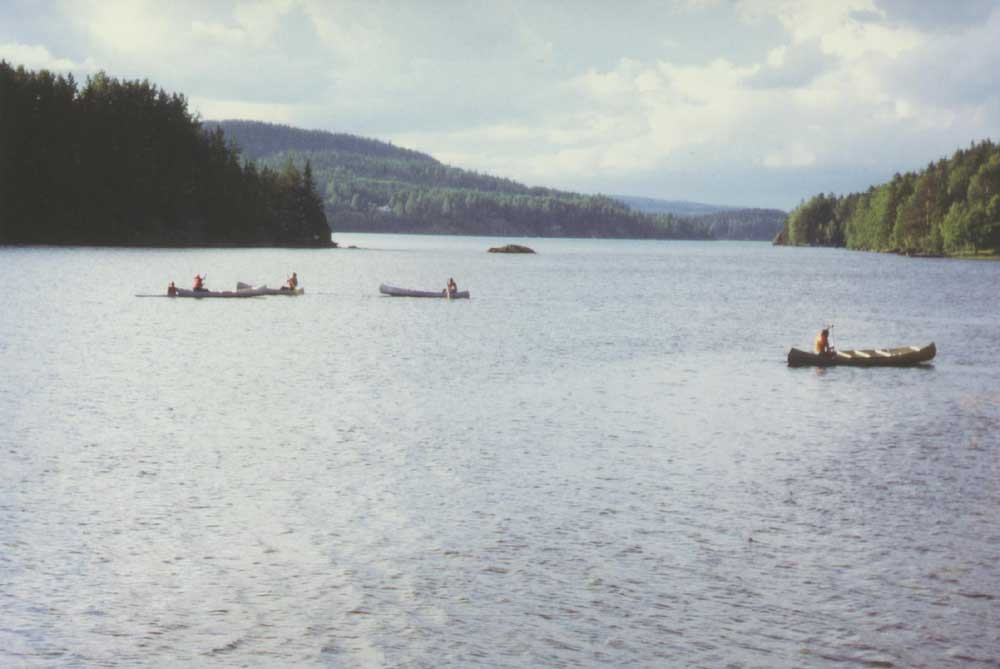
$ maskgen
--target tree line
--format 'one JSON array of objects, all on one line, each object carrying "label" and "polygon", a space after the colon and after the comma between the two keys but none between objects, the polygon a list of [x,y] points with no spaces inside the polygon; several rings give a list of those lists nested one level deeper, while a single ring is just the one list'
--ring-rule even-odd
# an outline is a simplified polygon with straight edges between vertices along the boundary
[{"label": "tree line", "polygon": [[869,188],[866,192],[846,195],[820,194],[803,203],[790,214],[785,226],[774,241],[780,244],[840,246],[862,250],[886,251],[917,255],[962,255],[1000,252],[1000,147],[987,140],[956,152],[949,158],[930,163],[927,168],[917,173],[896,174],[890,182]]},{"label": "tree line", "polygon": [[330,231],[311,165],[289,162],[277,167],[262,167],[243,161],[220,129],[207,130],[189,111],[185,96],[168,93],[147,81],[118,80],[102,72],[90,77],[81,88],[72,77],[31,71],[0,61],[0,243],[147,245],[330,245]]}]

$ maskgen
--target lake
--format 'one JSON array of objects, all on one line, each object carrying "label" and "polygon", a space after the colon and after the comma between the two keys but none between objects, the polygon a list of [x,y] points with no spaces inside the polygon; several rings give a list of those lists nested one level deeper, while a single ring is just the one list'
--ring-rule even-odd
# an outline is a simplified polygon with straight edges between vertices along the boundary
[{"label": "lake", "polygon": [[[1000,665],[1000,367],[1000,263],[903,257],[752,243],[336,235],[341,250],[227,249],[0,248],[0,370],[0,666],[650,667],[924,667]],[[926,369],[787,368],[788,348],[807,347],[826,322],[838,348],[937,343],[938,358]],[[210,289],[232,289],[238,281],[278,285],[294,270],[307,294],[232,300],[138,298],[205,272]],[[440,290],[451,275],[473,298],[453,301],[381,297],[378,284]],[[538,255],[487,254],[488,246],[527,243]]]}]

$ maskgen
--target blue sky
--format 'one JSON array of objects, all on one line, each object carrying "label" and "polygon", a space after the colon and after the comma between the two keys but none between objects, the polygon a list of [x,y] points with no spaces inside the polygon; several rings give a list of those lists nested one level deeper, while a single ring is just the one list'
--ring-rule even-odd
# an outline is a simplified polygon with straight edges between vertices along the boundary
[{"label": "blue sky", "polygon": [[901,171],[917,169],[972,142],[1000,135],[1000,2],[973,0],[948,2],[888,0],[678,0],[674,2],[510,1],[341,2],[325,0],[215,1],[76,0],[63,2],[0,1],[0,58],[29,68],[71,72],[81,80],[100,70],[121,78],[147,78],[170,91],[183,92],[203,119],[248,118],[373,137],[426,152],[450,164],[529,183],[573,190],[788,209],[813,193],[860,191]]}]

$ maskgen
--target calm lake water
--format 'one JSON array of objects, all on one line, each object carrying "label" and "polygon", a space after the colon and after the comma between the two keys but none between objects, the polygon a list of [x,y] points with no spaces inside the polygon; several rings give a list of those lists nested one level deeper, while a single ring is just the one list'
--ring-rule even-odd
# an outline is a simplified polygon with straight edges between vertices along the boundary
[{"label": "calm lake water", "polygon": [[[179,250],[0,247],[0,640],[0,666],[659,667],[1000,667],[1000,263],[906,258],[826,249],[774,248],[767,244],[336,235],[342,250]],[[806,347],[826,321],[839,348],[937,343],[938,357],[928,369],[788,369],[784,358],[790,346]],[[238,281],[278,285],[294,269],[306,295],[227,300],[137,298],[207,271],[209,288],[232,289]],[[378,284],[440,289],[450,275],[473,294],[468,302],[379,297]],[[525,242],[540,252],[535,256],[487,255],[489,245]]]}]

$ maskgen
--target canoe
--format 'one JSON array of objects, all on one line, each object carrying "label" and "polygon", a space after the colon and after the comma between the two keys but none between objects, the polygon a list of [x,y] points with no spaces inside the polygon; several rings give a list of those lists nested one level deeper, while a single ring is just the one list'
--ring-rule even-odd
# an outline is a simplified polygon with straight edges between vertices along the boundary
[{"label": "canoe", "polygon": [[911,366],[923,364],[934,358],[937,352],[934,342],[922,347],[912,346],[884,349],[872,349],[844,350],[828,355],[822,355],[793,348],[789,351],[787,359],[788,366],[866,366]]},{"label": "canoe", "polygon": [[178,288],[177,293],[175,297],[188,298],[246,298],[260,296],[267,294],[257,289],[230,291],[196,291]]},{"label": "canoe", "polygon": [[[424,291],[400,288],[383,284],[379,286],[380,293],[390,296],[403,297],[442,298],[448,297],[444,289],[440,291]],[[470,295],[469,291],[459,291],[451,295],[451,299],[469,299]]]},{"label": "canoe", "polygon": [[255,287],[249,284],[242,282],[237,282],[237,291],[255,291],[261,295],[275,295],[296,296],[304,294],[304,288],[300,287],[293,290],[286,287],[282,288],[270,288],[266,285],[263,285]]}]

